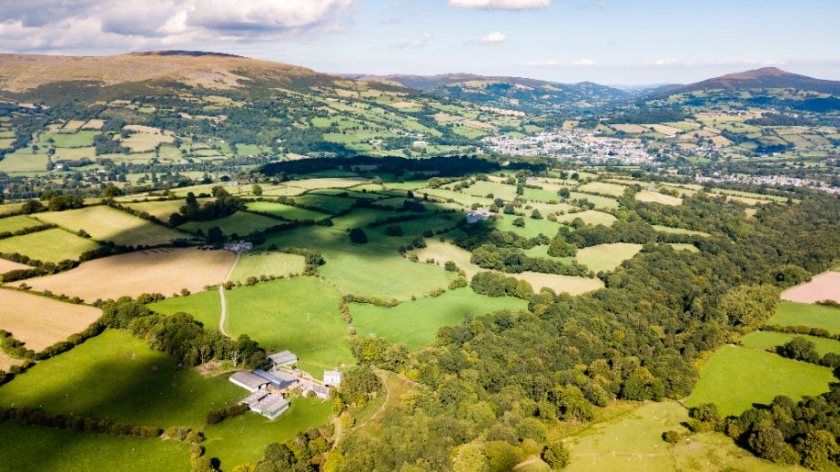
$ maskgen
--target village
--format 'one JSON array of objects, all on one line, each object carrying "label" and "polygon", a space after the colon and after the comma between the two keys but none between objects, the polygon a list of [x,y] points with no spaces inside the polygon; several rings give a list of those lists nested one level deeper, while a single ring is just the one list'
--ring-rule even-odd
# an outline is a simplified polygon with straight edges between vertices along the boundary
[{"label": "village", "polygon": [[645,164],[653,161],[655,157],[648,153],[643,143],[636,139],[621,139],[597,136],[589,132],[577,129],[542,132],[532,136],[524,136],[520,137],[505,135],[483,138],[482,142],[498,153],[513,156],[534,156],[561,157],[579,161],[584,161],[593,163],[618,162],[629,164]]},{"label": "village", "polygon": [[339,370],[324,371],[323,381],[319,381],[307,373],[295,368],[299,359],[295,354],[289,351],[282,351],[268,356],[271,366],[269,371],[258,369],[251,371],[238,371],[229,377],[230,382],[248,391],[249,395],[238,403],[248,406],[251,411],[273,420],[280,416],[291,407],[291,397],[297,394],[304,396],[311,395],[325,401],[330,398],[330,388],[338,387],[341,382],[341,374]]}]

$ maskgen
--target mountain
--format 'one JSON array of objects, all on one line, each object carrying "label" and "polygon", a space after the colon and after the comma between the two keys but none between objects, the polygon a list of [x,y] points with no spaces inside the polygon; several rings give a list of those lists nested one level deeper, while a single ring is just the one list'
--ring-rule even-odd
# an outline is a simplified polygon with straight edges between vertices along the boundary
[{"label": "mountain", "polygon": [[379,76],[363,75],[355,75],[347,76],[354,79],[391,84],[398,84],[438,96],[448,97],[494,107],[508,108],[526,112],[541,112],[574,111],[584,108],[593,108],[628,99],[633,95],[618,89],[589,82],[568,84],[518,77],[486,76],[471,74],[457,73],[426,76],[396,74]]},{"label": "mountain", "polygon": [[784,89],[793,89],[832,94],[840,94],[840,81],[823,80],[784,71],[775,67],[767,67],[758,69],[725,75],[669,90],[676,93],[706,90],[734,90],[779,88]]}]

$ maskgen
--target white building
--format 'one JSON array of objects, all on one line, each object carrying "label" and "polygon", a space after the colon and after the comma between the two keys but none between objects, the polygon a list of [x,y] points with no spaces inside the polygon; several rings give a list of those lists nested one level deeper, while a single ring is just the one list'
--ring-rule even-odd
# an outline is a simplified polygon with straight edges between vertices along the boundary
[{"label": "white building", "polygon": [[471,211],[466,214],[466,222],[469,224],[474,224],[480,221],[486,221],[490,216],[490,212],[483,210],[477,210],[475,211]]},{"label": "white building", "polygon": [[341,381],[341,375],[340,371],[336,370],[332,370],[326,371],[325,369],[323,379],[323,384],[328,387],[336,387],[340,385]]}]

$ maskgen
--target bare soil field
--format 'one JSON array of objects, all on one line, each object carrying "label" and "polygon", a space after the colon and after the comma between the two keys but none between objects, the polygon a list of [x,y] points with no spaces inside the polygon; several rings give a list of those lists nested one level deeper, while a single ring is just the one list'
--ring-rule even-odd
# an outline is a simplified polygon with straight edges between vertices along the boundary
[{"label": "bare soil field", "polygon": [[804,303],[813,303],[826,300],[831,300],[840,303],[840,272],[827,272],[816,276],[809,282],[788,289],[783,292],[781,296],[782,300]]},{"label": "bare soil field", "polygon": [[62,302],[48,298],[8,289],[0,289],[0,328],[12,333],[15,338],[26,343],[26,347],[37,352],[65,339],[72,334],[82,331],[101,316],[101,311],[93,307]]},{"label": "bare soil field", "polygon": [[26,269],[31,267],[24,264],[17,263],[9,261],[4,259],[0,259],[0,274],[4,274],[11,271],[16,270]]},{"label": "bare soil field", "polygon": [[643,133],[649,131],[649,129],[637,124],[612,124],[611,127],[619,131],[630,134],[634,134]]},{"label": "bare soil field", "polygon": [[538,292],[542,288],[548,288],[559,294],[565,292],[574,296],[593,291],[598,289],[603,288],[604,284],[600,279],[540,273],[527,271],[517,274],[505,274],[530,283],[534,290]]},{"label": "bare soil field", "polygon": [[8,372],[11,367],[20,364],[18,360],[11,357],[4,353],[5,352],[0,351],[0,370]]},{"label": "bare soil field", "polygon": [[116,299],[122,296],[136,296],[146,293],[161,293],[168,296],[186,289],[192,292],[201,291],[206,286],[222,283],[235,260],[234,253],[227,251],[204,251],[193,248],[167,248],[135,252],[89,261],[72,270],[54,275],[25,281],[25,283],[40,291],[48,290],[54,293],[81,297],[84,301],[92,302],[98,299]]}]

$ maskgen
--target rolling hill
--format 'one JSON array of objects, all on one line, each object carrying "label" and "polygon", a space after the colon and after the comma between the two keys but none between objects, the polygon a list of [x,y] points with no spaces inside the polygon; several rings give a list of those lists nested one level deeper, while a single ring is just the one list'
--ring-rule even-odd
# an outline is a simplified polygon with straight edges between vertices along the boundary
[{"label": "rolling hill", "polygon": [[766,89],[792,89],[832,94],[840,94],[840,81],[834,81],[818,79],[798,74],[790,73],[775,67],[767,67],[724,75],[687,85],[670,89],[669,91],[677,93],[706,90],[743,90]]}]

